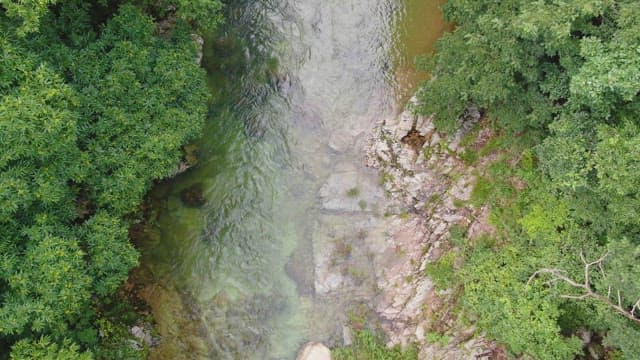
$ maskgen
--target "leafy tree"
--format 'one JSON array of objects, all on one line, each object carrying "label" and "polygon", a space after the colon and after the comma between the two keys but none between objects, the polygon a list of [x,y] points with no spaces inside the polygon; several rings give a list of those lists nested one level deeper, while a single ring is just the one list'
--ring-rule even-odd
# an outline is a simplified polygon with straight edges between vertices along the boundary
[{"label": "leafy tree", "polygon": [[223,18],[221,14],[221,10],[224,5],[222,1],[218,0],[143,0],[142,2],[146,8],[151,9],[150,13],[156,13],[160,17],[174,16],[188,23],[191,27],[200,31],[209,32],[215,29],[216,26],[223,22]]},{"label": "leafy tree", "polygon": [[89,352],[80,353],[78,345],[72,343],[68,340],[64,340],[62,346],[59,345],[53,342],[47,337],[43,337],[37,340],[22,340],[15,344],[11,355],[12,360],[32,359],[43,360],[92,360],[93,358]]},{"label": "leafy tree", "polygon": [[202,70],[193,62],[195,48],[186,31],[176,32],[174,42],[169,42],[154,35],[155,27],[151,20],[134,7],[123,6],[102,32],[100,38],[86,47],[79,49],[69,48],[57,50],[54,55],[59,56],[61,65],[67,52],[72,52],[76,59],[59,70],[71,74],[73,85],[82,96],[79,112],[83,121],[81,125],[81,145],[92,160],[90,166],[92,173],[101,174],[87,180],[93,200],[100,206],[107,206],[118,214],[127,213],[135,209],[150,185],[150,180],[170,176],[181,156],[181,146],[198,135],[203,123],[207,93]]},{"label": "leafy tree", "polygon": [[[501,232],[505,238],[496,240],[493,250],[479,249],[470,253],[460,275],[465,289],[463,300],[470,316],[488,333],[507,345],[514,354],[525,354],[537,358],[572,358],[580,349],[571,336],[580,328],[590,328],[604,336],[603,345],[619,349],[625,358],[639,358],[640,350],[633,341],[640,333],[638,311],[640,292],[632,281],[638,277],[636,266],[640,242],[640,195],[637,189],[640,176],[640,143],[638,129],[640,114],[640,65],[637,54],[640,37],[640,3],[630,0],[478,1],[450,0],[443,7],[446,18],[457,26],[440,40],[435,54],[421,59],[418,63],[435,75],[420,89],[421,111],[428,114],[435,113],[440,128],[454,128],[460,115],[471,104],[486,109],[489,117],[510,136],[526,134],[537,140],[533,152],[536,165],[523,174],[529,187],[517,195],[518,209],[499,208],[508,202],[493,202],[495,222],[504,226]],[[485,192],[498,190],[485,186],[477,191],[486,200],[494,196]],[[585,279],[585,266],[594,268]],[[488,179],[479,185],[499,181]]]},{"label": "leafy tree", "polygon": [[18,18],[21,22],[21,23],[17,30],[17,33],[22,36],[37,31],[40,23],[40,18],[47,13],[48,6],[57,3],[59,0],[0,0],[0,5],[5,9],[8,16],[12,18]]},{"label": "leafy tree", "polygon": [[220,1],[214,0],[178,0],[178,16],[187,21],[193,24],[195,24],[205,29],[210,29],[220,23],[222,19],[220,15],[220,11],[223,5]]},{"label": "leafy tree", "polygon": [[[15,77],[23,77],[18,85],[10,88],[0,101],[0,129],[2,140],[0,147],[0,167],[3,171],[0,176],[2,206],[0,210],[0,219],[5,221],[15,217],[19,211],[35,210],[34,206],[42,210],[70,200],[75,196],[67,185],[67,181],[81,181],[85,173],[81,166],[82,156],[76,145],[77,115],[73,110],[73,105],[77,100],[76,93],[45,65],[30,68],[23,64],[21,74]],[[56,216],[66,220],[73,214],[62,211]],[[13,52],[19,54],[19,50],[5,47],[5,52]]]},{"label": "leafy tree", "polygon": [[127,279],[129,270],[137,265],[138,254],[129,242],[127,228],[122,220],[101,210],[86,222],[80,230],[84,242],[87,246],[88,255],[91,259],[88,270],[93,284],[93,291],[100,296],[107,296],[113,293]]},{"label": "leafy tree", "polygon": [[[524,354],[541,359],[559,359],[570,358],[580,352],[581,342],[574,338],[565,338],[559,335],[560,327],[557,322],[561,314],[560,302],[551,291],[541,286],[529,287],[525,279],[542,263],[553,262],[555,257],[552,247],[541,247],[537,245],[514,244],[503,247],[497,255],[492,249],[476,249],[463,269],[460,276],[464,279],[465,290],[461,302],[468,316],[490,335],[507,345],[509,350],[515,354]],[[525,253],[530,256],[522,258]]]},{"label": "leafy tree", "polygon": [[[128,241],[128,227],[152,181],[172,175],[182,155],[182,146],[199,135],[207,109],[208,94],[203,71],[194,61],[196,49],[185,21],[177,20],[170,32],[159,36],[152,18],[133,5],[122,4],[111,14],[101,1],[0,1],[0,57],[4,66],[0,68],[0,233],[0,342],[3,346],[0,357],[21,358],[89,359],[92,351],[102,357],[116,353],[128,334],[126,330],[113,332],[119,339],[98,338],[98,317],[104,304],[125,281],[131,268],[137,264],[138,254]],[[219,3],[215,0],[183,5],[183,14],[192,16],[218,15]]]}]

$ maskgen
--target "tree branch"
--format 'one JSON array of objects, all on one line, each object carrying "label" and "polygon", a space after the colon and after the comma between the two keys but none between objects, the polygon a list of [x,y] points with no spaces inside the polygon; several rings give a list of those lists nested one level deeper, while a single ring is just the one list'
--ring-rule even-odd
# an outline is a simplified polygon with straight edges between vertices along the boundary
[{"label": "tree branch", "polygon": [[621,297],[620,290],[616,290],[617,296],[617,304],[611,300],[611,287],[609,287],[606,297],[597,293],[591,288],[590,275],[590,267],[596,265],[603,276],[606,276],[604,271],[603,262],[610,252],[606,252],[596,260],[591,262],[587,261],[582,251],[580,251],[580,257],[584,265],[584,282],[580,283],[568,277],[565,270],[554,268],[547,268],[539,269],[531,275],[527,282],[527,287],[537,277],[543,274],[548,274],[552,279],[546,283],[551,283],[557,281],[561,281],[569,285],[574,288],[582,290],[582,294],[563,294],[559,297],[566,299],[583,300],[591,298],[603,303],[634,322],[640,325],[640,319],[636,317],[636,313],[640,308],[640,299],[635,303],[630,311],[623,306]]}]

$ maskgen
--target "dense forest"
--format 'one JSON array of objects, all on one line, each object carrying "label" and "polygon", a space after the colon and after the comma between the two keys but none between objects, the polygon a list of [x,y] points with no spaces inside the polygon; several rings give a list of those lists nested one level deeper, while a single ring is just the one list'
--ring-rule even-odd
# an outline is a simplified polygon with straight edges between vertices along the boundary
[{"label": "dense forest", "polygon": [[[444,272],[449,267],[448,286],[461,292],[458,307],[463,317],[479,326],[480,331],[499,341],[513,355],[542,359],[568,359],[585,356],[612,359],[640,359],[640,199],[640,2],[633,0],[602,0],[506,1],[448,0],[443,8],[446,19],[456,27],[439,40],[435,54],[419,59],[419,65],[435,76],[420,89],[421,113],[434,114],[441,129],[456,129],[458,117],[471,105],[482,109],[488,122],[501,134],[486,145],[498,149],[499,159],[478,180],[471,198],[476,204],[489,203],[497,235],[469,243],[460,233],[453,236],[462,265],[453,270],[453,261],[439,264]],[[466,157],[471,164],[477,156]]]},{"label": "dense forest", "polygon": [[[139,216],[139,205],[154,180],[164,178],[174,173],[182,156],[182,146],[198,137],[206,115],[208,94],[204,72],[195,61],[197,49],[191,36],[192,30],[208,31],[220,21],[221,2],[210,0],[165,2],[161,1],[1,0],[0,7],[0,239],[0,358],[22,359],[29,358],[49,359],[134,358],[144,357],[144,352],[136,352],[126,340],[129,335],[121,304],[113,304],[114,293],[125,281],[131,268],[137,264],[138,254],[128,240],[128,228]],[[159,29],[159,19],[167,25]]]}]

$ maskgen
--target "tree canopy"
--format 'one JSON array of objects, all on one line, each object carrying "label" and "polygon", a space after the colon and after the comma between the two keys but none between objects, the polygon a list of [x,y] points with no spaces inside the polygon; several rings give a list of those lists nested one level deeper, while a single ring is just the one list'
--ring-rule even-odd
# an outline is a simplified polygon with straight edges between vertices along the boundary
[{"label": "tree canopy", "polygon": [[582,342],[576,339],[582,328],[601,335],[609,356],[619,355],[631,359],[640,358],[637,339],[640,334],[638,272],[640,248],[640,133],[640,3],[632,0],[477,1],[449,0],[443,7],[446,18],[455,25],[453,31],[444,35],[438,43],[436,53],[419,60],[419,65],[434,74],[420,89],[421,112],[435,115],[441,129],[455,129],[459,117],[468,106],[474,105],[486,110],[487,117],[510,138],[505,153],[533,154],[534,167],[525,170],[521,163],[494,176],[519,176],[527,185],[512,202],[492,202],[495,224],[503,224],[495,246],[477,248],[467,253],[460,280],[465,290],[461,300],[468,316],[476,321],[484,331],[504,344],[513,353],[543,359],[568,359],[582,353]]},{"label": "tree canopy", "polygon": [[13,359],[33,358],[52,359],[86,359],[107,357],[102,347],[111,340],[103,338],[99,309],[126,280],[129,270],[137,264],[138,254],[128,240],[128,228],[153,180],[165,178],[174,172],[182,156],[182,146],[199,136],[207,110],[208,93],[203,70],[195,63],[196,47],[190,35],[193,26],[215,25],[219,20],[220,1],[208,0],[177,2],[175,26],[161,35],[153,18],[146,13],[165,5],[159,3],[131,5],[100,1],[26,1],[4,0],[0,2],[0,132],[0,328],[0,359],[9,356]]}]

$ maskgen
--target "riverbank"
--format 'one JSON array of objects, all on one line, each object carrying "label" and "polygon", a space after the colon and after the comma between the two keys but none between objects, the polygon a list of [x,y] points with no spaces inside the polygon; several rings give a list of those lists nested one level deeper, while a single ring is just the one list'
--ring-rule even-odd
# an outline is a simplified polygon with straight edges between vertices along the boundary
[{"label": "riverbank", "polygon": [[[204,137],[199,143],[201,158],[197,166],[154,189],[156,206],[149,238],[141,243],[143,254],[139,275],[149,290],[142,291],[154,305],[164,343],[152,350],[151,359],[171,358],[187,352],[191,358],[291,358],[306,341],[321,341],[333,347],[348,343],[351,319],[361,311],[375,314],[380,262],[372,262],[370,256],[377,256],[363,242],[387,251],[387,199],[379,184],[378,171],[365,166],[361,157],[369,143],[370,130],[382,118],[394,118],[402,94],[410,83],[396,84],[392,65],[402,13],[399,8],[389,8],[387,2],[374,0],[346,8],[340,3],[301,3],[298,8],[283,4],[270,8],[257,2],[228,9],[228,21],[220,38],[205,44],[205,68],[216,71],[209,81],[216,82],[220,97],[214,100]],[[182,194],[195,186],[202,190],[199,207],[185,205]],[[225,70],[225,79],[217,72]]]},{"label": "riverbank", "polygon": [[[453,138],[436,131],[431,119],[412,115],[411,107],[414,99],[398,117],[390,117],[372,129],[370,139],[363,147],[364,165],[378,171],[378,183],[359,182],[358,193],[350,197],[348,185],[354,183],[349,171],[334,173],[320,190],[324,211],[338,212],[344,226],[324,227],[328,234],[345,232],[346,226],[356,230],[353,236],[334,237],[314,248],[315,288],[322,295],[334,301],[346,294],[360,294],[359,303],[369,309],[369,320],[351,327],[368,326],[381,327],[389,341],[388,345],[417,345],[420,358],[482,358],[499,351],[496,345],[475,334],[475,329],[463,324],[453,310],[457,290],[440,287],[427,273],[429,269],[451,255],[457,245],[450,235],[456,231],[465,233],[468,241],[476,241],[494,231],[488,220],[489,209],[485,206],[476,207],[471,204],[471,193],[477,177],[496,159],[490,151],[472,166],[465,163],[463,156],[467,150],[479,151],[495,135],[481,126],[481,113],[470,109]],[[381,216],[373,223],[362,216],[357,204],[366,204]],[[339,346],[350,346],[351,330],[345,332]]]},{"label": "riverbank", "polygon": [[[588,273],[583,286],[565,275],[597,264],[611,273],[633,274],[637,269],[628,267],[635,245],[613,239],[637,234],[637,224],[621,214],[623,194],[634,194],[632,185],[612,183],[611,178],[633,179],[625,166],[611,167],[611,159],[633,165],[636,127],[620,116],[620,126],[609,123],[609,109],[633,107],[632,98],[607,98],[590,87],[574,86],[599,73],[592,65],[605,59],[617,68],[631,71],[598,51],[586,39],[602,37],[604,27],[619,35],[600,39],[614,50],[629,41],[627,28],[637,8],[618,13],[609,5],[573,20],[582,31],[558,33],[551,45],[545,37],[531,38],[533,29],[548,27],[535,19],[548,19],[524,3],[508,8],[486,1],[480,14],[473,4],[449,2],[447,13],[460,27],[444,39],[431,69],[439,73],[421,89],[421,112],[438,114],[440,127],[458,130],[450,137],[437,131],[431,118],[414,117],[409,110],[396,117],[407,88],[400,77],[403,51],[398,50],[399,3],[374,0],[346,4],[339,2],[272,2],[268,1],[234,7],[225,35],[211,46],[226,58],[206,65],[220,71],[209,80],[223,83],[202,142],[203,156],[200,165],[160,186],[155,240],[148,242],[142,266],[160,291],[150,292],[167,330],[165,342],[176,346],[152,356],[169,358],[184,354],[196,358],[282,359],[295,357],[294,351],[309,340],[335,347],[380,338],[366,328],[381,329],[391,344],[416,344],[422,358],[504,357],[507,350],[487,340],[462,318],[474,322],[516,355],[571,359],[582,348],[596,358],[638,352],[625,334],[635,334],[634,288],[614,282],[609,286],[620,289],[617,306],[591,286]],[[590,110],[595,97],[604,107],[593,107],[595,128],[583,129],[585,114],[572,105],[573,100]],[[593,297],[627,318],[615,317],[578,300]],[[509,135],[494,134],[481,113],[467,107],[470,102],[492,110],[492,128]],[[586,291],[582,297],[549,285],[555,280]],[[580,57],[586,60],[578,74],[570,69]],[[621,22],[604,22],[599,14],[608,12]],[[584,206],[594,198],[612,207],[603,206]],[[616,260],[604,262],[603,251],[612,251]],[[486,22],[485,10],[501,22]],[[620,349],[602,347],[612,340]],[[608,325],[593,324],[601,315]],[[536,63],[537,71],[520,73]],[[627,51],[611,52],[625,59]],[[585,240],[592,254],[583,254]],[[556,12],[552,3],[543,11]],[[469,37],[488,40],[468,42]],[[591,53],[576,50],[585,46]]]}]

